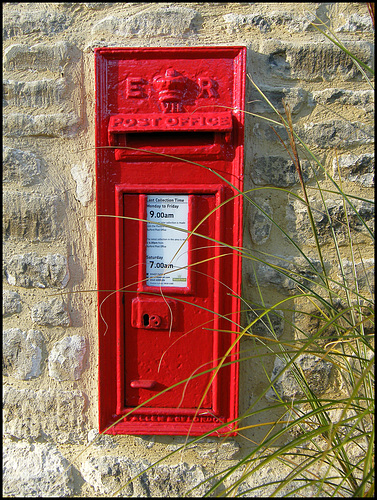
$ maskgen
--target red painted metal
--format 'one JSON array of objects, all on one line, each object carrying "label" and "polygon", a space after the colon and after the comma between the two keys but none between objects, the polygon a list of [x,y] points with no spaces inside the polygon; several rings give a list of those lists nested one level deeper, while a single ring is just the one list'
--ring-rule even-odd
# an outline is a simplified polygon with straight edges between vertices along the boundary
[{"label": "red painted metal", "polygon": [[[242,196],[237,196],[243,187],[243,147],[244,125],[243,115],[246,49],[242,47],[191,47],[185,48],[96,48],[96,145],[99,336],[99,427],[102,432],[122,417],[108,432],[122,434],[200,434],[206,432],[217,434],[237,432],[233,421],[238,415],[238,360],[236,340],[240,316],[241,254],[228,248],[242,245]],[[178,273],[159,253],[177,237],[179,247],[188,233],[173,231],[178,228],[196,232],[188,238],[181,255],[183,266]],[[165,224],[160,240],[152,232],[151,217],[154,222]],[[214,370],[226,355],[225,361],[213,379]],[[213,431],[221,423],[226,424],[221,431]]]}]

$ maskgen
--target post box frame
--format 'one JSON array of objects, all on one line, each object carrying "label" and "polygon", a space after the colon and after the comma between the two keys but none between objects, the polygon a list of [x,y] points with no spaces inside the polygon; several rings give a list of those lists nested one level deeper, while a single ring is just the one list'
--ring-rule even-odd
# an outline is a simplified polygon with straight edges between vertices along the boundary
[{"label": "post box frame", "polygon": [[[144,434],[197,435],[213,431],[214,435],[235,433],[238,410],[238,348],[234,347],[228,357],[227,379],[229,383],[226,395],[220,393],[216,377],[212,388],[214,409],[162,408],[148,407],[135,410],[124,405],[124,369],[127,356],[124,345],[125,323],[123,303],[125,294],[123,278],[124,274],[123,235],[124,222],[123,197],[126,193],[140,194],[140,219],[144,218],[143,198],[147,193],[186,194],[193,197],[208,194],[215,196],[217,206],[224,204],[219,210],[219,218],[229,202],[233,213],[225,215],[234,222],[232,236],[225,238],[221,224],[216,224],[215,239],[237,247],[242,243],[242,213],[243,163],[243,117],[244,95],[246,47],[189,47],[183,48],[96,48],[96,148],[98,265],[99,349],[99,430],[115,434]],[[166,60],[182,57],[222,57],[233,58],[235,71],[233,109],[219,112],[216,116],[224,123],[215,130],[213,145],[206,157],[205,146],[192,153],[189,146],[180,146],[183,159],[197,163],[203,163],[206,169],[202,172],[203,183],[192,182],[188,174],[182,174],[177,182],[148,182],[147,177],[141,179],[136,175],[128,180],[124,165],[128,163],[142,167],[144,162],[153,162],[164,165],[171,160],[166,158],[158,145],[146,151],[129,150],[116,147],[124,132],[122,121],[129,119],[127,114],[110,115],[107,101],[108,67],[112,62],[126,58],[158,57],[161,52]],[[236,293],[231,300],[234,313],[232,319],[234,324],[240,324],[239,299],[241,280],[241,257],[239,252],[234,252],[232,259],[232,275],[227,285]],[[228,153],[234,145],[232,170],[224,176],[230,180],[226,183],[220,171],[216,177],[211,169],[216,160],[225,163],[224,156]],[[164,289],[164,297],[184,302],[185,298],[195,293],[194,285],[189,283],[186,290]],[[158,293],[156,288],[142,286],[143,275],[139,273],[139,283],[135,287],[139,293]],[[219,322],[215,313],[214,353],[216,350]],[[179,123],[179,127],[194,127],[186,115]],[[238,330],[236,326],[229,335],[229,345],[236,341]],[[217,314],[221,314],[220,293],[215,297]],[[114,155],[116,161],[122,165],[119,171],[108,155],[110,150]],[[140,231],[140,238],[145,238],[146,223],[140,222],[144,229]],[[215,259],[215,273],[219,273],[220,259]],[[139,134],[137,123],[133,130],[127,129],[127,133]],[[224,146],[224,137],[231,138],[233,144]],[[227,424],[219,431],[213,430],[222,423]],[[211,128],[203,119],[202,129]],[[176,116],[166,114],[162,121]],[[146,118],[139,112],[139,121]],[[140,249],[139,261],[144,258]],[[193,222],[189,220],[189,227],[193,227]],[[232,127],[228,126],[230,116]]]}]

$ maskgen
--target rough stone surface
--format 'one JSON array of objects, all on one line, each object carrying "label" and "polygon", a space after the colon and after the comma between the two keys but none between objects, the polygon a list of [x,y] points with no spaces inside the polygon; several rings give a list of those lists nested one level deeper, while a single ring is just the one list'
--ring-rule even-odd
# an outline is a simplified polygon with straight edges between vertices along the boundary
[{"label": "rough stone surface", "polygon": [[80,377],[84,367],[84,360],[87,348],[86,339],[81,336],[76,335],[67,337],[56,343],[53,347],[48,358],[48,362],[49,376],[59,381],[70,380],[78,380]]},{"label": "rough stone surface", "polygon": [[[332,44],[325,42],[288,42],[277,40],[262,41],[261,48],[261,52],[268,55],[267,67],[274,77],[278,77],[284,79],[309,81],[313,82],[318,81],[331,81],[337,78],[348,80],[361,76],[360,72],[354,64],[351,58],[339,48]],[[371,63],[372,57],[372,46],[367,42],[348,43],[347,48],[357,57],[365,63]]]},{"label": "rough stone surface", "polygon": [[[255,272],[249,275],[249,282],[251,286],[255,286],[258,282],[259,286],[263,287],[272,285],[279,290],[289,294],[297,292],[298,286],[311,289],[317,281],[318,273],[321,269],[319,260],[314,259],[310,259],[310,263],[302,257],[288,258],[284,257],[280,258],[271,258],[268,263],[255,262]],[[330,265],[326,263],[328,272]]]},{"label": "rough stone surface", "polygon": [[34,305],[31,312],[31,317],[33,322],[40,325],[57,326],[70,326],[70,317],[68,312],[67,307],[63,300],[59,298],[55,298],[47,302],[40,302]]},{"label": "rough stone surface", "polygon": [[250,209],[250,234],[253,242],[258,245],[262,245],[269,239],[272,225],[272,222],[267,218],[265,214],[272,218],[273,216],[273,211],[270,204],[267,200],[257,201],[256,202],[259,208],[252,205]]},{"label": "rough stone surface", "polygon": [[10,105],[22,108],[28,107],[33,108],[40,108],[47,107],[54,104],[58,104],[63,102],[67,92],[66,79],[62,78],[57,80],[49,79],[45,79],[29,82],[9,80],[5,80],[3,83],[3,105],[6,106]]},{"label": "rough stone surface", "polygon": [[37,255],[35,251],[34,252],[12,256],[5,265],[5,274],[9,284],[24,287],[50,288],[53,287],[64,288],[67,284],[69,279],[69,275],[66,257],[59,254],[49,254],[42,257]]},{"label": "rough stone surface", "polygon": [[350,290],[354,290],[357,281],[357,288],[360,292],[365,293],[369,298],[374,292],[375,275],[374,277],[375,263],[374,258],[369,258],[362,261],[353,262],[347,259],[343,259],[342,264],[343,271],[338,270],[338,278],[341,283],[343,282],[343,275]]},{"label": "rough stone surface", "polygon": [[[256,185],[271,185],[279,187],[287,187],[295,185],[299,182],[299,177],[296,168],[292,161],[283,157],[271,155],[267,157],[258,157],[254,159],[251,168],[251,178]],[[307,182],[311,177],[311,172],[310,163],[304,159],[301,163],[304,181]]]},{"label": "rough stone surface", "polygon": [[[159,465],[150,469],[122,489],[122,496],[131,497],[182,497],[192,488],[199,486],[190,492],[190,496],[198,497],[203,495],[209,487],[208,483],[198,486],[206,477],[204,469],[199,465],[190,465],[184,462],[177,465]],[[109,495],[113,494],[135,476],[148,468],[152,464],[145,460],[136,461],[123,457],[115,457],[109,456],[92,457],[86,460],[80,470],[83,477],[97,492],[103,495]]]},{"label": "rough stone surface", "polygon": [[273,11],[273,12],[261,15],[259,14],[235,14],[233,13],[224,15],[223,18],[227,26],[227,32],[231,34],[239,32],[246,28],[258,28],[263,33],[267,33],[277,26],[283,25],[290,33],[302,32],[310,29],[310,22],[315,21],[315,16],[309,13],[305,16],[301,16],[296,13],[290,13]]},{"label": "rough stone surface", "polygon": [[3,124],[4,136],[8,137],[41,136],[54,138],[61,137],[70,137],[74,135],[78,132],[78,126],[81,119],[73,113],[62,113],[46,114],[32,115],[20,113],[11,113],[3,116]]},{"label": "rough stone surface", "polygon": [[366,153],[361,155],[349,154],[343,155],[333,160],[333,175],[334,179],[339,179],[339,173],[340,171],[341,178],[349,182],[355,182],[364,187],[374,187],[374,168],[375,164],[374,157],[375,157],[374,153]]},{"label": "rough stone surface", "polygon": [[75,165],[71,168],[71,172],[72,176],[76,183],[76,197],[79,202],[84,206],[88,205],[92,199],[93,193],[93,181],[92,177],[89,173],[87,168],[84,163],[83,165]]},{"label": "rough stone surface", "polygon": [[11,12],[7,12],[3,20],[3,35],[4,39],[37,33],[42,33],[45,35],[53,35],[62,31],[70,24],[69,19],[65,14],[53,12],[47,12],[44,10],[36,10],[21,12],[15,10]]},{"label": "rough stone surface", "polygon": [[355,106],[362,109],[367,113],[374,111],[374,94],[373,90],[350,90],[334,88],[330,88],[324,90],[312,92],[308,101],[310,105],[320,104],[325,105],[334,104],[344,106]]},{"label": "rough stone surface", "polygon": [[144,11],[128,17],[120,18],[116,16],[109,16],[96,23],[92,29],[92,33],[107,33],[109,32],[126,36],[143,36],[148,35],[153,37],[158,36],[181,36],[189,33],[193,31],[193,23],[198,13],[193,9],[175,5],[171,5],[167,7],[161,7],[153,11],[144,10]]},{"label": "rough stone surface", "polygon": [[[344,204],[343,200],[339,200],[329,199],[325,200],[326,209],[321,202],[312,197],[310,200],[314,221],[317,229],[318,237],[320,243],[327,243],[333,241],[332,229],[335,233],[338,244],[343,245],[349,243],[348,224],[351,229],[354,238],[358,234],[362,234],[367,237],[367,230],[361,221],[359,215],[371,230],[373,229],[374,219],[374,205],[364,201],[356,200],[352,201],[356,209],[357,213],[350,207],[347,208],[347,219],[345,216]],[[315,239],[313,235],[307,210],[303,203],[294,198],[287,206],[287,221],[291,236],[302,245],[315,245]]]},{"label": "rough stone surface", "polygon": [[[353,146],[366,145],[374,142],[374,127],[357,121],[350,122],[338,120],[331,120],[315,123],[309,122],[295,128],[295,131],[302,141],[310,147],[325,149],[342,148]],[[265,141],[269,143],[275,143],[280,145],[281,143],[269,124],[258,122],[253,126],[252,133],[254,137]],[[273,126],[279,134],[282,140],[287,144],[288,136],[283,126]]]},{"label": "rough stone surface", "polygon": [[338,32],[352,32],[361,31],[365,32],[368,31],[373,32],[373,24],[370,15],[361,15],[354,13],[349,16],[345,23],[338,27],[335,31]]},{"label": "rough stone surface", "polygon": [[372,143],[374,142],[374,127],[357,121],[352,122],[336,120],[318,123],[305,123],[297,132],[300,138],[307,144],[311,146],[316,146],[321,148],[346,147]]},{"label": "rough stone surface", "polygon": [[[300,112],[308,102],[308,94],[303,88],[276,88],[263,85],[262,92],[271,103],[280,113],[284,113],[285,109],[283,104],[283,100],[288,105],[293,115],[294,115]],[[272,112],[271,106],[266,101],[256,90],[252,89],[251,94],[250,111],[254,113],[263,114]]]},{"label": "rough stone surface", "polygon": [[[239,480],[238,486],[235,491],[235,496],[243,498],[267,498],[274,497],[273,493],[281,484],[288,475],[292,473],[292,467],[285,464],[280,460],[270,460],[269,463],[254,471],[249,466],[245,471],[245,467],[240,467],[231,478],[232,482]],[[301,497],[314,497],[318,496],[318,489],[305,477],[305,472],[303,475],[299,475],[297,479],[288,485],[281,488],[276,496],[283,496],[288,498]],[[302,451],[298,449],[297,452],[293,451],[293,455],[295,459],[295,463],[299,464],[301,461],[299,457]],[[256,461],[252,467],[257,467],[261,461]],[[228,478],[225,483],[227,485],[232,485]],[[299,495],[294,491],[300,487]],[[317,473],[316,469],[313,473]]]},{"label": "rough stone surface", "polygon": [[4,375],[13,377],[22,380],[28,380],[37,377],[41,374],[42,366],[42,358],[44,346],[44,339],[42,333],[37,330],[30,330],[26,332],[18,328],[12,328],[3,330],[3,371]]},{"label": "rough stone surface", "polygon": [[76,444],[85,440],[84,425],[84,413],[87,404],[84,394],[79,390],[70,391],[49,389],[45,390],[19,389],[4,385],[3,398],[3,431],[5,435],[13,438],[33,440],[40,438],[49,439],[62,444],[68,443]]},{"label": "rough stone surface", "polygon": [[22,186],[29,186],[39,181],[41,170],[41,161],[34,153],[4,146],[3,147],[3,183],[17,182]]},{"label": "rough stone surface", "polygon": [[3,316],[9,316],[13,314],[18,313],[21,311],[21,300],[20,295],[16,292],[9,290],[3,290]]},{"label": "rough stone surface", "polygon": [[[261,318],[256,321],[250,328],[251,333],[255,335],[271,337],[271,336],[279,338],[283,334],[284,330],[284,312],[280,310],[275,310],[265,315]],[[253,309],[248,312],[248,318],[249,324],[251,323],[264,312],[263,310]]]},{"label": "rough stone surface", "polygon": [[25,239],[31,241],[50,241],[60,235],[61,229],[57,217],[57,211],[59,200],[58,196],[53,195],[49,196],[39,193],[40,194],[25,193],[14,191],[8,191],[3,193],[3,234],[5,238],[12,238]]},{"label": "rough stone surface", "polygon": [[29,47],[23,44],[13,44],[5,49],[3,55],[3,61],[4,69],[9,70],[28,70],[32,69],[40,71],[48,71],[62,73],[67,65],[80,54],[78,48],[64,41],[59,41],[53,44],[45,43],[39,43]]},{"label": "rough stone surface", "polygon": [[[299,383],[292,372],[293,368],[284,369],[286,365],[284,360],[277,355],[271,377],[274,382],[273,387],[275,388],[270,388],[266,394],[267,400],[274,400],[278,399],[275,392],[285,401],[295,399],[299,399],[305,395],[301,386],[304,382]],[[323,360],[311,354],[302,354],[297,357],[295,364],[300,367],[305,377],[305,379],[311,391],[318,396],[325,392],[329,384],[330,375],[333,367],[332,363]]]},{"label": "rough stone surface", "polygon": [[12,497],[64,497],[73,495],[73,483],[72,470],[67,460],[54,445],[45,443],[9,442],[4,445],[3,452],[3,494]]}]

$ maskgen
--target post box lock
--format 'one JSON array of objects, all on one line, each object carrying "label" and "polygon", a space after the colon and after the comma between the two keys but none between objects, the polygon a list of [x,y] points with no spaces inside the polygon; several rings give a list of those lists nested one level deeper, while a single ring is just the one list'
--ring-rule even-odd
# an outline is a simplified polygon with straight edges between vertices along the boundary
[{"label": "post box lock", "polygon": [[173,328],[173,325],[177,323],[177,306],[176,301],[169,299],[165,299],[161,297],[152,298],[148,297],[136,297],[132,302],[131,323],[132,327],[142,329],[153,329],[168,330]]},{"label": "post box lock", "polygon": [[241,293],[242,220],[244,115],[241,111],[244,107],[246,47],[160,47],[124,48],[100,47],[95,49],[96,72],[96,182],[99,349],[99,430],[116,434],[214,435],[235,433],[238,413],[238,354],[237,337],[240,327]]}]

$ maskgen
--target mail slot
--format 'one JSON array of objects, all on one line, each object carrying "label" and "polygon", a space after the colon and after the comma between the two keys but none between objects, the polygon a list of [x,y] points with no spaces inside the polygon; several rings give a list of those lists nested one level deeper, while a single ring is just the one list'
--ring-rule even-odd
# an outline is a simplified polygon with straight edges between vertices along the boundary
[{"label": "mail slot", "polygon": [[216,435],[236,433],[238,411],[238,336],[240,320],[244,117],[241,111],[244,107],[246,47],[192,47],[184,48],[95,48],[96,80],[96,163],[97,257],[99,344],[99,429],[114,434],[136,434],[199,435],[206,432]]}]

